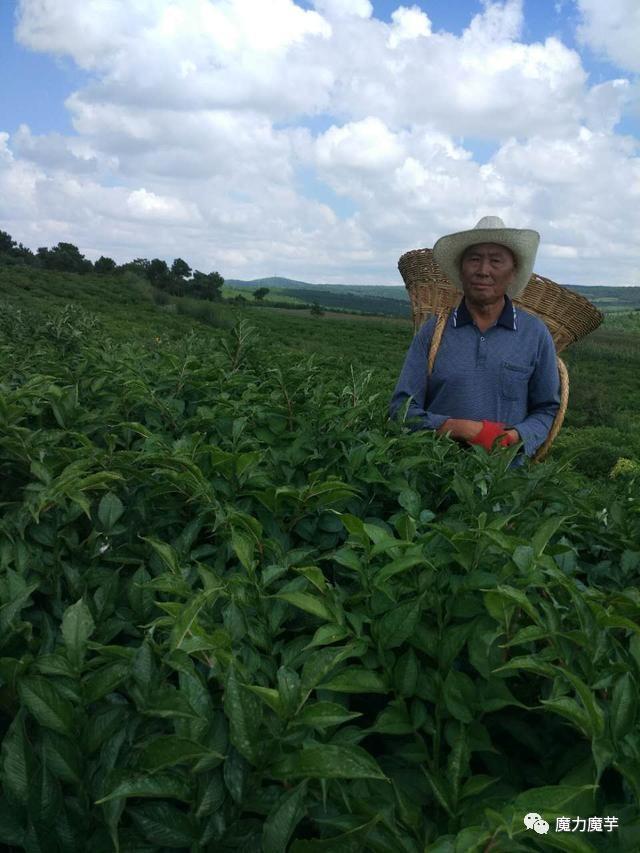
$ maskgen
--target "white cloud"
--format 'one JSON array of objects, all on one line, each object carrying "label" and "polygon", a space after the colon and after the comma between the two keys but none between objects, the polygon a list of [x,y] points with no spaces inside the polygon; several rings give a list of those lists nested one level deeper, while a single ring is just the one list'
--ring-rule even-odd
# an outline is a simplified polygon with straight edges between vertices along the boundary
[{"label": "white cloud", "polygon": [[415,39],[421,37],[428,37],[431,33],[431,22],[428,16],[418,6],[407,7],[401,6],[393,12],[391,16],[393,24],[387,43],[389,47],[395,48],[402,44],[402,42]]},{"label": "white cloud", "polygon": [[342,18],[353,17],[365,19],[371,17],[373,10],[370,0],[314,0],[314,6],[322,14],[331,19],[338,19]]},{"label": "white cloud", "polygon": [[[520,0],[488,1],[459,36],[432,28],[427,3],[398,5],[387,22],[375,17],[369,0],[272,0],[49,0],[20,0],[17,36],[30,49],[67,57],[89,72],[87,84],[67,98],[75,134],[36,134],[24,125],[12,136],[0,132],[0,226],[33,247],[69,239],[94,258],[103,253],[122,261],[138,256],[183,257],[199,269],[218,269],[227,277],[252,277],[276,272],[310,280],[397,281],[397,256],[410,248],[432,244],[439,235],[473,225],[482,215],[495,214],[516,225],[537,227],[543,234],[540,272],[566,280],[625,282],[638,270],[640,166],[633,139],[615,135],[621,117],[633,102],[636,85],[623,77],[591,85],[580,55],[555,36],[534,44],[524,42],[526,6]],[[580,0],[584,40],[596,46],[590,27],[601,23],[596,2]],[[626,43],[614,25],[622,0],[611,0],[606,49],[610,54]],[[472,151],[479,138],[495,148],[478,162]]]},{"label": "white cloud", "polygon": [[402,150],[397,138],[385,125],[381,120],[375,117],[369,117],[359,122],[349,123],[341,127],[333,126],[318,138],[316,144],[318,162],[323,167],[362,171],[367,172],[372,171],[387,170],[395,165],[401,156]]},{"label": "white cloud", "polygon": [[579,39],[595,52],[608,59],[620,68],[631,72],[640,73],[640,4],[635,0],[609,0],[605,3],[600,0],[577,0],[577,4],[582,17],[578,30]]}]

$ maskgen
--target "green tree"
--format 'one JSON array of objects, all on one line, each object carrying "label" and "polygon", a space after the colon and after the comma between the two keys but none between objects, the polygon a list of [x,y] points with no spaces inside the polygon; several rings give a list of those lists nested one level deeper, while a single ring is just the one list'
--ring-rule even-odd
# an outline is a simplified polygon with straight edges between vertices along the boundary
[{"label": "green tree", "polygon": [[125,272],[129,271],[148,278],[148,272],[150,264],[150,260],[143,258],[138,258],[118,267],[118,272]]},{"label": "green tree", "polygon": [[11,254],[16,245],[15,241],[12,238],[7,232],[0,231],[0,254]]},{"label": "green tree", "polygon": [[106,256],[102,256],[94,263],[94,271],[98,273],[103,274],[111,273],[115,271],[117,267],[116,262],[112,259]]},{"label": "green tree", "polygon": [[160,288],[168,289],[171,282],[171,277],[169,268],[166,261],[156,258],[150,261],[146,271],[146,275],[153,285]]},{"label": "green tree", "polygon": [[39,248],[37,252],[37,257],[40,265],[46,269],[65,272],[84,273],[90,272],[93,268],[93,264],[83,256],[75,245],[64,242],[60,242],[51,249],[44,247]]},{"label": "green tree", "polygon": [[191,277],[192,268],[181,258],[176,258],[173,262],[171,268],[171,274],[177,278],[184,279]]},{"label": "green tree", "polygon": [[188,292],[196,298],[212,301],[220,301],[221,297],[221,290],[224,283],[223,277],[217,272],[213,272],[206,274],[196,270],[193,274],[193,278],[189,285]]},{"label": "green tree", "polygon": [[266,287],[261,287],[254,291],[253,296],[256,301],[262,302],[266,296],[270,291],[270,289]]},{"label": "green tree", "polygon": [[324,311],[320,305],[316,302],[314,302],[311,307],[310,312],[312,316],[322,316],[324,313]]}]

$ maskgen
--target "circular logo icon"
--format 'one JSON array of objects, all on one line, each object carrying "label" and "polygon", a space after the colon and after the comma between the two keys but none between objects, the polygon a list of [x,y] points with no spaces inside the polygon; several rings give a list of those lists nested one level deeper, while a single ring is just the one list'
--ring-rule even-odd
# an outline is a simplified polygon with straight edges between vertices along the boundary
[{"label": "circular logo icon", "polygon": [[541,816],[537,813],[532,812],[525,815],[524,819],[524,823],[527,829],[532,829],[536,821],[542,820]]}]

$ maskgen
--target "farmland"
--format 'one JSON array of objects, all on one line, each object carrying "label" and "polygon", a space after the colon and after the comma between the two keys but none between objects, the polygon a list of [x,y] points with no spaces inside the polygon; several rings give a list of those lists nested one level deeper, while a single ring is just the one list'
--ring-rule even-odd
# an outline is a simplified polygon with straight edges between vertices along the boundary
[{"label": "farmland", "polygon": [[[640,653],[639,334],[632,319],[606,325],[566,354],[571,380],[570,412],[548,463],[511,470],[512,450],[464,450],[447,438],[408,432],[387,420],[387,403],[412,332],[409,322],[320,318],[179,300],[160,307],[140,279],[0,270],[0,841],[8,850],[47,851],[340,851],[434,853],[535,850],[626,851],[640,849]],[[522,821],[533,810],[551,823],[561,816],[617,816],[619,826],[612,832],[535,836]]]}]

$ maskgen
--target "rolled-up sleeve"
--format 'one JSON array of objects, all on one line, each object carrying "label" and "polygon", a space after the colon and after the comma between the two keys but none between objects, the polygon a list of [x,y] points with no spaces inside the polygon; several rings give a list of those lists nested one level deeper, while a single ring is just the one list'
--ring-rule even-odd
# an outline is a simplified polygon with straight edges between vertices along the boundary
[{"label": "rolled-up sleeve", "polygon": [[420,329],[413,339],[405,358],[404,364],[390,402],[389,412],[391,419],[398,419],[403,416],[407,402],[409,401],[405,416],[406,424],[412,431],[429,429],[438,430],[450,416],[432,413],[425,409],[428,383],[427,368],[428,353],[436,319],[430,318]]},{"label": "rolled-up sleeve", "polygon": [[545,326],[542,334],[533,372],[528,383],[528,415],[519,423],[513,424],[513,428],[517,429],[523,441],[524,449],[527,456],[533,456],[547,438],[560,405],[560,383],[556,351],[550,332]]}]

